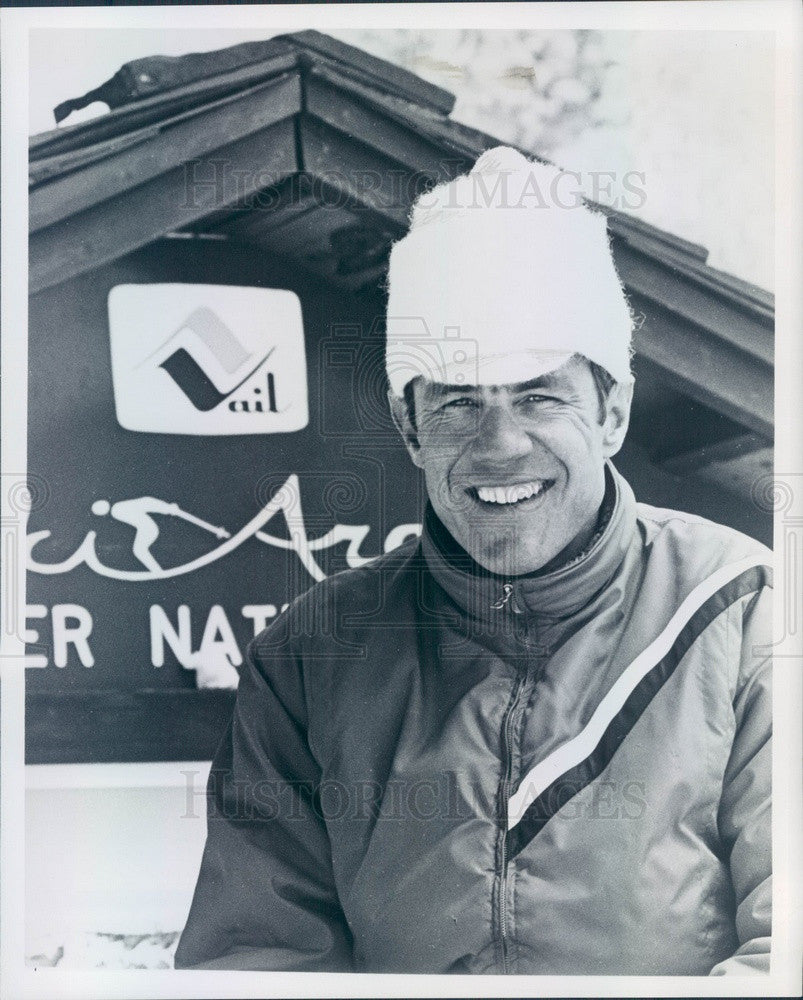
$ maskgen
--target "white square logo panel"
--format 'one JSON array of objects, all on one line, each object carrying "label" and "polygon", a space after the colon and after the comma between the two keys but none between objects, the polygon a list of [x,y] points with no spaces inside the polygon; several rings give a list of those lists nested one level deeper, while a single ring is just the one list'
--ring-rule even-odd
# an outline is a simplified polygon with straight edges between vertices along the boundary
[{"label": "white square logo panel", "polygon": [[112,373],[117,421],[127,430],[170,434],[221,435],[284,433],[301,430],[308,424],[308,393],[301,305],[297,295],[289,290],[179,283],[117,285],[110,290],[108,301]]}]

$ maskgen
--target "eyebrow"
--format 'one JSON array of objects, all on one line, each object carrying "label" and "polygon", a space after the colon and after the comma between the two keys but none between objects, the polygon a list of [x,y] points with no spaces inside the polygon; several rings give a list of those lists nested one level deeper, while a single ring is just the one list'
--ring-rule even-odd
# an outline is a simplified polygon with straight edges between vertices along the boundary
[{"label": "eyebrow", "polygon": [[[539,389],[552,389],[561,385],[561,380],[550,372],[536,378],[523,382],[490,388],[504,388],[514,395]],[[455,393],[477,393],[482,387],[475,385],[470,385],[435,383],[430,383],[431,387],[430,391],[439,396]]]}]

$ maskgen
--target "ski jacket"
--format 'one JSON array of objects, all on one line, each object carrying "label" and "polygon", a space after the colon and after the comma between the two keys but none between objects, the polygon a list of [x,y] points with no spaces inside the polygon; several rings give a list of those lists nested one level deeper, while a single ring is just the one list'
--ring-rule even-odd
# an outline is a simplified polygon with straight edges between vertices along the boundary
[{"label": "ski jacket", "polygon": [[770,970],[770,553],[753,539],[695,516],[637,504],[627,483],[609,466],[610,517],[585,553],[557,571],[504,580],[476,565],[428,510],[422,536],[362,568],[332,576],[301,596],[252,643],[241,678],[234,716],[213,763],[208,786],[208,838],[189,919],[176,954],[176,967],[393,972],[682,975]]}]

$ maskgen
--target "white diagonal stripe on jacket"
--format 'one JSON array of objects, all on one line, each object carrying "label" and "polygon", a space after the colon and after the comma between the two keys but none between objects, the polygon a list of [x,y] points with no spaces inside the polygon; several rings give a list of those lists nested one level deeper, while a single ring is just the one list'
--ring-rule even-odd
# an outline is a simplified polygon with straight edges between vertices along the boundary
[{"label": "white diagonal stripe on jacket", "polygon": [[663,631],[623,672],[602,700],[582,731],[553,751],[526,774],[508,803],[507,829],[511,830],[520,822],[529,806],[555,781],[585,759],[593,752],[610,723],[622,708],[631,693],[652,668],[666,656],[689,620],[708,599],[746,570],[766,563],[752,556],[721,567],[694,588],[681,604]]}]

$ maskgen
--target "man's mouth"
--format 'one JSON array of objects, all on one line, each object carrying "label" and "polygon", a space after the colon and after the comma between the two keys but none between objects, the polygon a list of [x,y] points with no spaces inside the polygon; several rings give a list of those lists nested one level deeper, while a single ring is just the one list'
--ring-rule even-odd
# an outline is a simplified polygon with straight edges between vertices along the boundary
[{"label": "man's mouth", "polygon": [[485,505],[512,506],[525,505],[536,500],[541,496],[554,484],[554,480],[533,480],[505,486],[478,485],[470,487],[467,492]]}]

